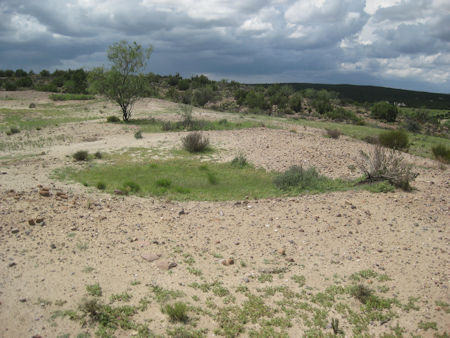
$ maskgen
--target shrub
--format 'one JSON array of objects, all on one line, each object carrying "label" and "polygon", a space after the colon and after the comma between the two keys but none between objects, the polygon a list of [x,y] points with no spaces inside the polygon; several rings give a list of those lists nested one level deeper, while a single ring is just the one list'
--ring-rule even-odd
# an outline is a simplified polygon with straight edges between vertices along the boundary
[{"label": "shrub", "polygon": [[368,301],[373,295],[373,291],[364,285],[363,284],[360,284],[353,286],[350,291],[351,295],[357,299],[363,304],[366,304]]},{"label": "shrub", "polygon": [[5,90],[8,91],[15,91],[17,90],[17,86],[16,82],[12,81],[7,81],[5,84]]},{"label": "shrub", "polygon": [[36,108],[36,104],[34,103],[30,103],[29,107],[30,109],[35,108]]},{"label": "shrub", "polygon": [[289,108],[293,110],[295,112],[301,112],[302,108],[302,96],[300,92],[295,92],[289,99]]},{"label": "shrub", "polygon": [[403,125],[404,125],[404,128],[410,132],[415,133],[420,133],[421,131],[421,126],[419,122],[413,119],[409,118],[407,118]]},{"label": "shrub", "polygon": [[103,156],[101,152],[99,151],[97,151],[94,155],[95,158],[97,159],[101,159]]},{"label": "shrub", "polygon": [[107,118],[107,122],[114,123],[120,122],[120,119],[116,116],[108,116]]},{"label": "shrub", "polygon": [[140,130],[138,131],[134,134],[135,139],[136,138],[137,139],[141,139],[143,138],[142,133],[142,131]]},{"label": "shrub", "polygon": [[375,136],[369,135],[364,138],[364,139],[367,143],[377,145],[375,144],[379,144],[379,140],[378,136]]},{"label": "shrub", "polygon": [[218,183],[218,179],[214,173],[208,172],[207,174],[208,182],[213,185],[219,184]]},{"label": "shrub", "polygon": [[312,186],[317,180],[319,176],[315,168],[304,169],[300,166],[293,165],[287,170],[283,173],[274,178],[274,184],[279,188],[283,190],[287,190],[298,187],[303,188],[307,188]]},{"label": "shrub", "polygon": [[207,148],[209,144],[209,139],[205,137],[203,137],[201,133],[197,132],[193,132],[182,138],[182,142],[184,149],[192,153],[197,152],[201,152],[207,149]]},{"label": "shrub", "polygon": [[21,131],[16,127],[11,127],[9,131],[6,132],[6,133],[8,136],[19,133]]},{"label": "shrub", "polygon": [[410,166],[404,160],[400,152],[393,149],[388,149],[384,148],[377,144],[373,149],[372,153],[368,154],[362,151],[360,152],[361,158],[358,164],[365,177],[365,181],[373,182],[382,181],[387,181],[393,185],[407,191],[411,190],[410,182],[414,180],[419,175],[412,172]]},{"label": "shrub", "polygon": [[337,121],[353,121],[351,122],[357,123],[361,121],[361,120],[353,111],[344,109],[345,108],[339,107],[325,113],[326,116],[331,119]]},{"label": "shrub", "polygon": [[136,193],[140,191],[140,187],[136,182],[132,181],[128,181],[123,184],[123,189],[122,189],[126,194],[131,193]]},{"label": "shrub", "polygon": [[385,147],[391,148],[397,150],[406,150],[409,146],[409,139],[408,135],[405,131],[401,130],[392,130],[394,131],[389,131],[379,135],[378,139],[380,144]]},{"label": "shrub", "polygon": [[388,122],[395,122],[396,119],[398,114],[398,111],[397,107],[393,105],[386,102],[377,102],[372,108],[372,116],[377,119],[380,119],[385,120]]},{"label": "shrub", "polygon": [[340,130],[336,129],[330,129],[326,128],[326,132],[327,136],[333,139],[338,139],[342,134],[342,132]]},{"label": "shrub", "polygon": [[173,305],[167,304],[162,310],[163,312],[167,314],[172,322],[185,322],[189,319],[187,314],[188,308],[186,304],[181,302],[178,302]]},{"label": "shrub", "polygon": [[438,160],[445,163],[450,163],[450,149],[448,148],[443,144],[438,144],[440,145],[433,146],[432,149],[433,154],[437,160]]},{"label": "shrub", "polygon": [[84,161],[88,160],[88,151],[86,151],[80,150],[82,151],[77,151],[73,156],[73,158],[77,161]]},{"label": "shrub", "polygon": [[103,182],[98,182],[96,185],[97,189],[101,190],[105,190],[106,188],[106,184]]},{"label": "shrub", "polygon": [[231,162],[231,165],[234,167],[242,168],[249,164],[244,154],[240,153],[239,155],[234,158]]}]

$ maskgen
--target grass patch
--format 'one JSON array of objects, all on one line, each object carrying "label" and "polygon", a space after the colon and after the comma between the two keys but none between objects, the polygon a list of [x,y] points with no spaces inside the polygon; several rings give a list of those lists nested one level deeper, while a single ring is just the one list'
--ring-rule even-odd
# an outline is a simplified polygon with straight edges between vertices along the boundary
[{"label": "grass patch", "polygon": [[86,291],[87,291],[89,295],[93,296],[98,297],[102,296],[102,290],[99,284],[97,283],[92,285],[87,285],[86,287]]},{"label": "grass patch", "polygon": [[184,303],[180,302],[177,302],[173,305],[167,304],[162,308],[162,312],[167,314],[172,322],[187,322],[189,318],[187,314],[188,310],[188,306]]},{"label": "grass patch", "polygon": [[62,93],[60,94],[50,94],[49,97],[51,100],[55,101],[59,101],[78,100],[91,100],[95,99],[95,96],[93,95],[81,94],[76,94]]}]

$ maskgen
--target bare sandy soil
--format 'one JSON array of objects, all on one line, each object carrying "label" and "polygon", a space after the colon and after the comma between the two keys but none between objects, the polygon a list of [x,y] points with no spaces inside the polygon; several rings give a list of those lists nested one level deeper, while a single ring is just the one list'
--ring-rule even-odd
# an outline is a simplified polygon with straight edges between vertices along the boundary
[{"label": "bare sandy soil", "polygon": [[[231,305],[241,306],[247,298],[235,288],[246,287],[251,294],[262,295],[267,287],[285,287],[304,296],[311,302],[311,297],[331,286],[352,284],[348,276],[366,269],[390,278],[381,284],[374,275],[362,281],[375,289],[384,286],[382,297],[395,298],[404,306],[412,296],[418,299],[413,310],[395,305],[397,316],[387,322],[372,320],[364,333],[379,336],[397,326],[403,328],[405,336],[431,336],[450,332],[450,298],[449,215],[450,173],[436,161],[405,155],[419,173],[412,192],[372,193],[365,191],[352,191],[278,199],[213,202],[177,202],[151,198],[114,196],[97,192],[78,184],[56,181],[50,173],[57,168],[76,165],[70,156],[77,150],[111,152],[133,147],[157,148],[162,157],[169,150],[180,146],[180,137],[185,133],[166,133],[144,134],[144,139],[135,139],[133,135],[138,128],[107,124],[99,111],[118,112],[113,105],[103,102],[87,103],[86,116],[98,116],[99,120],[75,122],[28,132],[27,140],[52,135],[52,143],[36,147],[30,143],[20,149],[0,151],[0,260],[0,337],[55,337],[66,334],[75,337],[84,331],[94,335],[96,329],[65,317],[51,318],[55,311],[77,308],[86,296],[86,285],[99,284],[103,290],[102,300],[109,304],[111,295],[127,291],[132,297],[128,304],[136,305],[145,296],[151,297],[149,307],[133,316],[136,321],[147,325],[154,334],[167,335],[168,329],[176,327],[161,310],[161,303],[151,296],[154,286],[185,293],[178,299],[206,311],[191,311],[192,323],[182,324],[192,330],[207,329],[205,335],[211,337],[220,325],[216,317],[204,313]],[[323,132],[317,129],[292,126],[287,129],[260,128],[241,130],[206,132],[211,142],[218,150],[213,156],[216,161],[228,161],[242,152],[253,165],[280,172],[292,165],[314,166],[323,174],[332,177],[358,177],[361,173],[353,169],[361,149],[369,149],[367,144],[345,137],[335,140],[323,137]],[[0,92],[1,99],[7,95],[14,100],[0,100],[0,108],[28,109],[29,103],[67,106],[68,102],[52,104],[43,92]],[[352,336],[353,323],[333,305],[323,307],[327,320],[321,332],[332,335],[331,318],[339,318],[346,336]],[[176,107],[168,102],[151,99],[138,104],[134,118],[164,113]],[[310,327],[303,317],[293,315],[290,326],[274,328],[295,337],[302,336]],[[222,296],[192,287],[192,283],[211,283],[217,281],[236,298],[228,300]],[[11,143],[25,137],[22,133],[9,136],[2,132],[0,142]],[[247,336],[252,329],[259,331],[259,318],[255,323],[249,322],[240,335]],[[137,330],[117,329],[115,336],[137,335]],[[342,295],[344,302],[353,308],[360,306],[354,298]],[[263,298],[275,309],[281,295]],[[157,266],[164,261],[178,264],[169,270]],[[198,115],[221,118],[223,114],[202,111]],[[305,276],[305,285],[299,285],[292,276]],[[49,189],[50,197],[40,196],[41,186]],[[235,262],[224,266],[223,261],[231,257]],[[435,327],[425,329],[423,323],[435,323]],[[152,263],[150,254],[161,256]],[[280,316],[282,312],[271,315],[267,318]]]}]

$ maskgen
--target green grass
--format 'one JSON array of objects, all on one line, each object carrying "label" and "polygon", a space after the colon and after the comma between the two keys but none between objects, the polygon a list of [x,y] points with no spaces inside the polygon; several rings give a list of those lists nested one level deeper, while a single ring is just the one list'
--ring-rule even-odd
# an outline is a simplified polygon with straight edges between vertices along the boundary
[{"label": "green grass", "polygon": [[59,101],[78,100],[91,100],[95,99],[95,96],[93,95],[81,94],[75,94],[63,93],[61,94],[50,94],[49,97],[51,100],[55,101]]},{"label": "green grass", "polygon": [[[256,121],[251,121],[245,120],[237,122],[225,120],[194,120],[190,126],[185,126],[181,121],[177,122],[170,122],[154,118],[147,119],[132,119],[126,122],[120,122],[125,125],[133,125],[140,126],[140,130],[147,133],[168,132],[172,131],[174,132],[187,130],[192,131],[228,130],[252,128],[261,127],[266,125]],[[273,128],[271,124],[266,127]]]},{"label": "green grass", "polygon": [[97,283],[98,284],[88,285],[86,286],[86,290],[90,296],[100,297],[102,294],[102,290],[99,284]]},{"label": "green grass", "polygon": [[105,183],[105,191],[111,193],[117,190],[124,190],[142,196],[151,196],[162,197],[173,200],[233,200],[242,199],[248,196],[252,198],[265,198],[283,196],[293,196],[303,193],[317,193],[331,191],[341,191],[359,187],[355,187],[355,182],[340,180],[334,180],[322,177],[315,186],[297,187],[287,190],[278,189],[273,183],[276,174],[249,166],[241,168],[234,167],[229,163],[201,163],[188,159],[174,159],[163,161],[157,161],[150,163],[134,163],[110,165],[101,164],[78,170],[71,168],[56,171],[56,177],[65,180],[71,180],[86,184],[90,186],[95,186],[100,182]]}]

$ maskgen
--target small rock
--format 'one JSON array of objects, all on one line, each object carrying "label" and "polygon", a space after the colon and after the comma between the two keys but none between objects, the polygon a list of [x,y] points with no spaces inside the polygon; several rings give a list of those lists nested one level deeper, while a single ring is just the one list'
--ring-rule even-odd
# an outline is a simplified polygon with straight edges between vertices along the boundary
[{"label": "small rock", "polygon": [[292,263],[296,261],[292,258],[286,258],[287,263],[288,262],[291,262]]},{"label": "small rock", "polygon": [[145,260],[149,262],[152,262],[157,260],[162,256],[160,255],[149,253],[147,254],[142,254],[141,257]]},{"label": "small rock", "polygon": [[29,219],[28,222],[29,226],[30,224],[31,226],[36,224],[34,219]]},{"label": "small rock", "polygon": [[17,265],[15,262],[12,262],[8,264],[8,267],[13,267]]},{"label": "small rock", "polygon": [[26,298],[22,298],[18,300],[21,302],[24,303],[28,300]]},{"label": "small rock", "polygon": [[19,229],[15,228],[10,231],[12,232],[10,233],[15,234],[19,232]]},{"label": "small rock", "polygon": [[44,197],[49,197],[50,195],[50,194],[49,190],[47,190],[41,189],[39,192],[40,195]]},{"label": "small rock", "polygon": [[43,217],[40,217],[36,218],[35,222],[36,220],[36,223],[43,223],[44,222],[44,218]]},{"label": "small rock", "polygon": [[170,262],[166,260],[162,260],[162,261],[157,262],[156,265],[159,269],[164,270],[169,270],[177,266],[178,265],[174,262]]},{"label": "small rock", "polygon": [[56,246],[53,242],[50,246],[51,249],[56,249]]},{"label": "small rock", "polygon": [[8,173],[4,171],[1,172],[2,175],[6,175]]},{"label": "small rock", "polygon": [[286,254],[286,250],[284,249],[279,249],[278,252],[280,255],[285,256]]},{"label": "small rock", "polygon": [[185,209],[183,207],[179,212],[178,214],[180,215],[184,215],[187,213],[183,210]]},{"label": "small rock", "polygon": [[248,283],[250,282],[249,278],[245,277],[243,278],[243,282]]},{"label": "small rock", "polygon": [[233,265],[234,263],[234,259],[230,258],[228,259],[226,259],[222,261],[222,264],[226,266]]},{"label": "small rock", "polygon": [[114,194],[119,195],[126,195],[126,193],[124,191],[117,189],[115,191],[114,189]]}]

